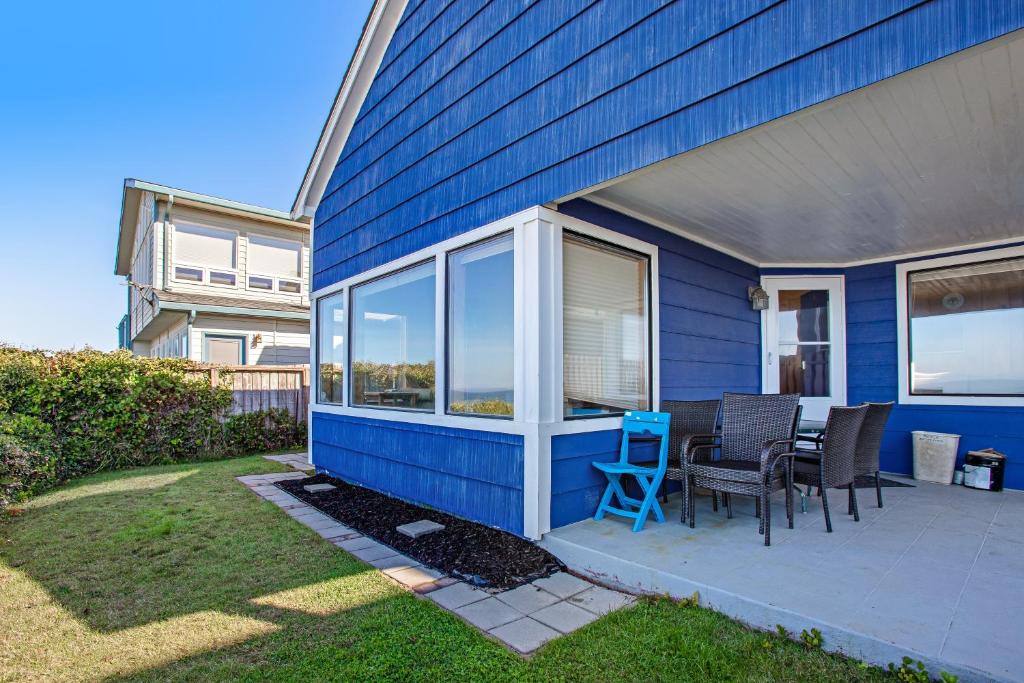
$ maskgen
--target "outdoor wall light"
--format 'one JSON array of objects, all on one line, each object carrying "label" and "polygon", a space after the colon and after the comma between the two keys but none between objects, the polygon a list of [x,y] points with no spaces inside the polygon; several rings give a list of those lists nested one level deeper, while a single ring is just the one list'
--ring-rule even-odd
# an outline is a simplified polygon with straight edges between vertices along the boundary
[{"label": "outdoor wall light", "polygon": [[766,310],[769,308],[769,297],[766,291],[761,286],[748,286],[748,299],[750,300],[753,310],[757,311]]},{"label": "outdoor wall light", "polygon": [[251,344],[251,348],[257,348],[258,345],[262,343],[262,334],[257,334],[252,337]]}]

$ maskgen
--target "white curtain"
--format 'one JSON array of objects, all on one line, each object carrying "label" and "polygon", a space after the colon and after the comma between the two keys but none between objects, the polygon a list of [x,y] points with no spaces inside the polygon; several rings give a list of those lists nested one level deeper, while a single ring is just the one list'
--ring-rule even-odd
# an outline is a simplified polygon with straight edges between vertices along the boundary
[{"label": "white curtain", "polygon": [[301,247],[299,243],[259,236],[250,235],[248,239],[247,264],[248,273],[295,278],[299,277],[300,271]]},{"label": "white curtain", "polygon": [[231,231],[186,224],[175,224],[174,259],[176,263],[231,269],[235,268],[235,246],[236,234]]},{"label": "white curtain", "polygon": [[647,281],[648,261],[646,257],[567,234],[563,248],[563,373],[566,414],[572,414],[572,409],[601,407],[614,411],[649,408],[649,371],[648,364],[649,334]]}]

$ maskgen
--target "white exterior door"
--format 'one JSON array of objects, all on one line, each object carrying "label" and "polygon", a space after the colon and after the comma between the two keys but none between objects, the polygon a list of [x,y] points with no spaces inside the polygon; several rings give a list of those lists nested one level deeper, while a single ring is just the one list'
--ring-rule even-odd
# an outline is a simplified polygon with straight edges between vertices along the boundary
[{"label": "white exterior door", "polygon": [[842,276],[764,276],[761,284],[769,295],[769,309],[762,312],[762,385],[764,393],[800,393],[804,419],[825,420],[832,405],[846,405],[846,384],[844,280]]}]

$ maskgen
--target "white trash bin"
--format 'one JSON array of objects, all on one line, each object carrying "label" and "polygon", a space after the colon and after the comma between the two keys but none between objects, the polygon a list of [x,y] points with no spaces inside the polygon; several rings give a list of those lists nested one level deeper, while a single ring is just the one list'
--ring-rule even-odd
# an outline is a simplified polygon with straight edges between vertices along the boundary
[{"label": "white trash bin", "polygon": [[960,435],[923,431],[912,431],[913,443],[913,479],[949,485],[953,478]]}]

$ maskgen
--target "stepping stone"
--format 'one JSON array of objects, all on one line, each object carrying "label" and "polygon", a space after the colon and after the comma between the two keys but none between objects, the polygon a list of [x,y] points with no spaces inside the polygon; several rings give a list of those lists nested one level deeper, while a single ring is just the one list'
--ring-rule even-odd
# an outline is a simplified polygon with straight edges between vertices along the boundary
[{"label": "stepping stone", "polygon": [[442,576],[439,572],[422,566],[417,566],[413,567],[399,568],[383,570],[384,573],[404,585],[410,588],[414,588],[421,585],[433,582]]},{"label": "stepping stone", "polygon": [[433,532],[443,530],[446,526],[429,520],[420,520],[415,522],[404,524],[395,528],[400,533],[414,539]]},{"label": "stepping stone", "polygon": [[522,654],[527,654],[534,651],[547,642],[561,635],[559,632],[529,617],[525,617],[494,629],[488,632]]},{"label": "stepping stone", "polygon": [[558,597],[564,599],[590,588],[593,584],[570,574],[566,572],[558,572],[550,576],[534,581],[533,585],[553,594]]},{"label": "stepping stone", "polygon": [[486,631],[522,618],[523,614],[495,598],[491,597],[481,601],[475,602],[453,610],[453,612],[481,630]]},{"label": "stepping stone", "polygon": [[532,585],[528,584],[496,595],[497,599],[524,614],[529,614],[554,603],[560,599],[554,595]]},{"label": "stepping stone", "polygon": [[531,615],[532,618],[563,633],[570,633],[597,619],[598,615],[567,602],[562,601],[539,610]]},{"label": "stepping stone", "polygon": [[486,599],[488,597],[488,593],[464,583],[460,582],[443,588],[430,594],[430,598],[440,606],[449,610],[453,610],[466,605]]},{"label": "stepping stone", "polygon": [[328,491],[337,489],[336,487],[330,484],[320,483],[322,484],[303,485],[303,489],[310,493],[315,493]]},{"label": "stepping stone", "polygon": [[350,552],[380,545],[372,539],[364,536],[360,536],[343,542],[339,544],[339,547]]},{"label": "stepping stone", "polygon": [[568,602],[599,615],[604,615],[632,603],[632,598],[624,594],[600,587],[594,586],[568,599]]},{"label": "stepping stone", "polygon": [[373,546],[358,550],[353,551],[349,551],[352,555],[365,562],[392,556],[397,553],[395,550],[384,545],[375,543]]},{"label": "stepping stone", "polygon": [[396,570],[412,568],[420,565],[420,563],[410,557],[400,554],[394,555],[369,561],[368,563],[381,571],[388,570]]}]

